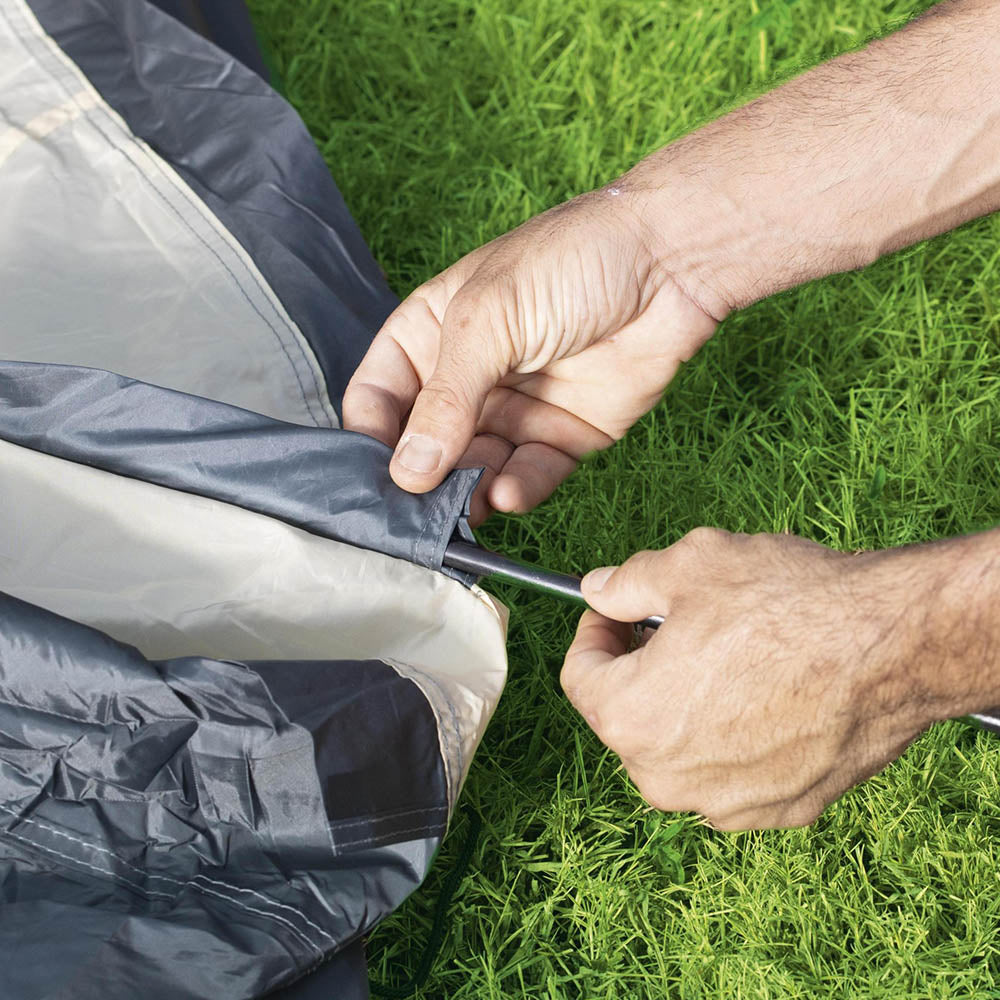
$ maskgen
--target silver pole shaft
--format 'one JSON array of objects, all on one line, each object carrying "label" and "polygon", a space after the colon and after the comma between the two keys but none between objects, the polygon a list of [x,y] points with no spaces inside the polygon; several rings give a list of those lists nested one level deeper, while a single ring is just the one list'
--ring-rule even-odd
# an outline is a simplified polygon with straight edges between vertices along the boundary
[{"label": "silver pole shaft", "polygon": [[[454,540],[446,548],[443,563],[450,568],[478,576],[495,576],[527,588],[560,597],[587,606],[580,589],[580,578],[572,575],[558,573],[525,564],[470,543]],[[639,623],[643,627],[657,628],[663,623],[663,617],[652,616]]]}]

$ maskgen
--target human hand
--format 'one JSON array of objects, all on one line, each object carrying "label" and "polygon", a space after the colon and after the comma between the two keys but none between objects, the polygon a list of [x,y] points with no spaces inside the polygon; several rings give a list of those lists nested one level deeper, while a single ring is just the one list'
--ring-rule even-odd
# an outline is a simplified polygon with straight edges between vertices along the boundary
[{"label": "human hand", "polygon": [[345,426],[397,447],[389,470],[397,484],[415,493],[434,488],[454,466],[486,466],[486,476],[474,502],[473,523],[482,520],[490,509],[524,512],[545,499],[587,453],[610,445],[655,404],[682,361],[691,357],[716,328],[716,321],[687,296],[661,252],[656,253],[626,189],[609,187],[553,208],[473,252],[413,292],[386,321],[348,387],[343,402]]},{"label": "human hand", "polygon": [[[996,181],[1000,130],[985,127],[1000,100],[997,78],[1000,5],[996,0],[967,0],[938,6],[897,33],[830,61],[648,155],[617,182],[544,213],[461,260],[413,293],[389,318],[346,391],[344,424],[394,445],[404,437],[390,470],[400,486],[413,491],[430,490],[456,463],[487,465],[488,503],[501,510],[524,510],[538,503],[570,472],[581,454],[610,444],[653,405],[681,362],[692,355],[727,312],[817,277],[862,266],[888,252],[1000,208],[1000,185]],[[475,516],[488,509],[481,490]],[[946,73],[927,73],[929,63],[948,68]]]},{"label": "human hand", "polygon": [[[893,760],[930,722],[963,713],[961,675],[939,685],[952,661],[946,643],[937,643],[930,610],[946,591],[934,545],[849,556],[793,536],[741,535],[700,527],[663,552],[640,552],[616,569],[597,569],[583,579],[583,595],[595,611],[585,612],[561,674],[564,690],[604,743],[617,753],[645,799],[660,810],[696,810],[720,830],[810,825],[828,803]],[[632,626],[619,623],[665,614],[665,623],[633,652],[627,652]],[[937,630],[968,649],[953,621]],[[971,669],[983,671],[978,656]]]}]

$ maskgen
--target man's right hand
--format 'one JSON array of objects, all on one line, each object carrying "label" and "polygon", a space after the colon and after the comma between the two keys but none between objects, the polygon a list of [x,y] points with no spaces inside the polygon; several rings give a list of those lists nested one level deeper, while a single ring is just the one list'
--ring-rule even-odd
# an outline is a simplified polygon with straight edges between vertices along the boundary
[{"label": "man's right hand", "polygon": [[491,509],[524,512],[544,500],[586,453],[609,446],[657,402],[682,361],[690,358],[714,331],[717,323],[682,290],[675,275],[651,249],[653,242],[627,188],[609,186],[551,209],[466,256],[415,291],[388,317],[343,397],[345,427],[371,435],[396,448],[390,469],[394,480],[407,491],[422,492],[435,487],[454,466],[484,465],[488,473],[474,503],[473,522],[482,521]]}]

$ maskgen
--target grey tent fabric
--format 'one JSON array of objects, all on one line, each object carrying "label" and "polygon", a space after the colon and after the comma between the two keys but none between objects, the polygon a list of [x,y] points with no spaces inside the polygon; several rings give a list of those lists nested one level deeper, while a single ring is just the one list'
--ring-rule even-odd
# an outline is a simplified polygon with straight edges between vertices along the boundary
[{"label": "grey tent fabric", "polygon": [[369,994],[366,976],[366,961],[363,941],[358,941],[338,952],[326,963],[307,976],[269,994],[267,1000],[354,1000],[368,1000]]},{"label": "grey tent fabric", "polygon": [[475,469],[455,470],[439,488],[427,494],[413,495],[395,486],[388,474],[389,449],[380,442],[360,434],[289,424],[210,400],[153,386],[101,370],[0,361],[0,438],[68,459],[174,488],[226,500],[330,537],[440,570],[444,549],[467,509],[469,497],[481,473]]},{"label": "grey tent fabric", "polygon": [[249,14],[242,0],[164,0],[151,0],[158,8],[205,37],[253,70],[267,82],[272,82],[266,61],[258,43]]},{"label": "grey tent fabric", "polygon": [[[194,658],[153,663],[105,636],[9,597],[0,597],[0,818],[5,876],[0,882],[0,947],[8,957],[0,970],[3,997],[71,997],[82,1000],[121,996],[257,996],[322,962],[331,951],[355,939],[415,886],[441,833],[446,810],[438,760],[410,757],[398,762],[421,785],[427,805],[383,801],[381,814],[409,813],[402,835],[372,830],[380,815],[367,804],[362,819],[331,825],[327,813],[343,808],[343,800],[321,784],[350,785],[351,767],[369,778],[384,749],[377,739],[345,741],[336,716],[371,685],[349,664],[323,664],[328,673],[351,670],[351,694],[311,706],[312,729],[288,719],[253,666]],[[367,715],[387,723],[396,717],[410,682],[397,676],[395,697],[381,664]],[[75,941],[52,952],[62,932]],[[406,735],[415,745],[421,742],[412,725]],[[199,951],[213,956],[210,963],[196,961]],[[418,839],[408,832],[425,819]],[[426,712],[422,725],[433,728],[433,718]],[[298,665],[285,663],[286,678]]]},{"label": "grey tent fabric", "polygon": [[423,881],[506,678],[505,611],[466,579],[441,573],[442,551],[453,533],[468,534],[467,509],[479,470],[460,470],[428,496],[409,495],[391,484],[386,446],[337,427],[340,395],[375,331],[395,302],[308,135],[292,109],[250,69],[144,0],[0,0],[0,459],[0,997],[4,1000],[305,1000],[366,998],[363,936]]}]

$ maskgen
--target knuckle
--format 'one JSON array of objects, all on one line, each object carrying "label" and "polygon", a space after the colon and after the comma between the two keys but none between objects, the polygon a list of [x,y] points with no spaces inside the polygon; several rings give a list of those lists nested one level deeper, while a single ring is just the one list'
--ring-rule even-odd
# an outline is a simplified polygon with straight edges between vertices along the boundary
[{"label": "knuckle", "polygon": [[345,390],[342,401],[342,407],[345,411],[362,412],[371,412],[379,409],[380,399],[369,384],[358,381],[351,381]]},{"label": "knuckle", "polygon": [[495,310],[486,303],[468,307],[462,302],[455,302],[449,308],[442,334],[438,363],[439,370],[446,371],[449,379],[475,383],[485,374],[497,381],[510,370],[512,363],[512,337],[506,324],[494,319]]},{"label": "knuckle", "polygon": [[715,830],[728,833],[771,828],[774,824],[769,818],[771,814],[769,810],[753,807],[744,800],[728,798],[707,803],[700,813],[708,825]]},{"label": "knuckle", "polygon": [[346,421],[355,414],[362,411],[366,406],[364,399],[364,393],[360,391],[356,385],[352,382],[347,385],[342,398],[342,409]]},{"label": "knuckle", "polygon": [[663,812],[676,811],[680,808],[678,796],[675,791],[666,783],[660,780],[639,778],[630,774],[637,789],[645,802],[653,808]]},{"label": "knuckle", "polygon": [[585,715],[589,724],[602,743],[623,758],[628,757],[635,747],[634,725],[627,712],[623,711],[621,705],[614,697],[610,697],[606,688],[599,692],[592,689],[588,691],[584,698],[585,703],[577,706]]},{"label": "knuckle", "polygon": [[445,323],[449,337],[463,336],[473,330],[480,324],[481,306],[469,295],[458,294],[452,300],[447,309],[445,316]]},{"label": "knuckle", "polygon": [[634,554],[621,565],[620,570],[626,583],[640,579],[655,571],[664,553],[653,550],[644,550]]},{"label": "knuckle", "polygon": [[668,796],[655,787],[645,787],[637,786],[642,797],[648,806],[661,812],[668,812],[673,810]]},{"label": "knuckle", "polygon": [[560,673],[560,684],[567,698],[579,709],[582,690],[576,659],[571,652],[566,658]]},{"label": "knuckle", "polygon": [[702,812],[701,815],[705,823],[712,829],[719,832],[735,832],[746,829],[748,827],[735,816],[718,815],[714,813],[708,813]]},{"label": "knuckle", "polygon": [[383,323],[377,337],[386,338],[405,348],[413,339],[413,335],[422,325],[421,321],[429,314],[434,316],[428,300],[427,286],[422,286],[413,292],[393,310]]},{"label": "knuckle", "polygon": [[498,280],[487,275],[477,275],[466,282],[454,295],[448,305],[444,317],[444,337],[454,340],[468,340],[471,336],[478,340],[486,338],[495,327],[499,301],[503,298]]},{"label": "knuckle", "polygon": [[729,537],[729,533],[719,528],[708,526],[698,526],[690,531],[683,540],[688,546],[700,549],[704,549],[721,543]]},{"label": "knuckle", "polygon": [[[564,693],[569,701],[578,712],[585,717],[602,741],[603,719],[606,715],[606,709],[601,705],[592,676],[589,672],[578,667],[573,657],[568,657],[560,673],[560,683]],[[599,705],[602,710],[598,711]]]},{"label": "knuckle", "polygon": [[613,708],[603,707],[599,712],[595,711],[591,713],[592,719],[591,724],[594,731],[605,745],[621,756],[626,755],[631,744],[630,728],[625,720]]},{"label": "knuckle", "polygon": [[425,417],[429,417],[433,421],[451,423],[458,419],[465,419],[469,408],[469,404],[461,387],[453,383],[446,386],[441,384],[430,382],[423,389],[420,395],[421,408]]}]

